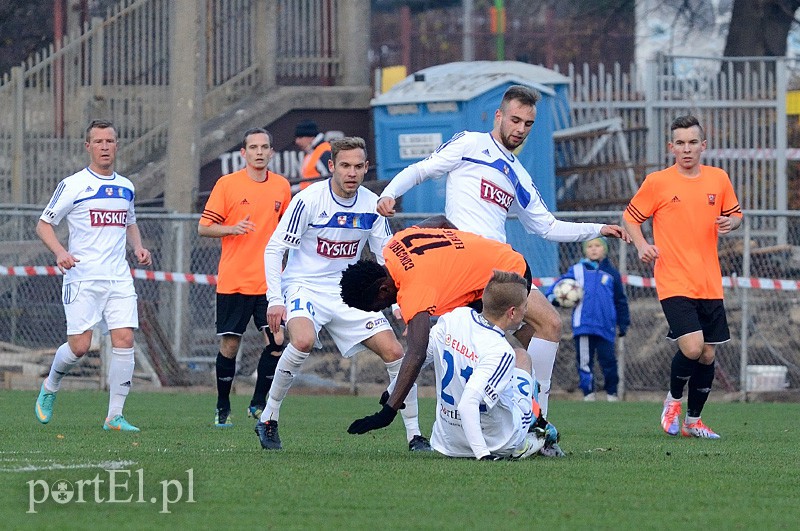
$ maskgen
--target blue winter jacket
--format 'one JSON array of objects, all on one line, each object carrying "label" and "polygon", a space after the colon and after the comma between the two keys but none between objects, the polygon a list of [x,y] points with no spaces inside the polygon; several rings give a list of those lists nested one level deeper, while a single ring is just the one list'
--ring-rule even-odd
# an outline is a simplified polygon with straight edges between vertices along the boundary
[{"label": "blue winter jacket", "polygon": [[625,336],[630,322],[629,308],[620,274],[607,257],[598,263],[585,258],[572,266],[545,291],[548,300],[553,301],[552,288],[559,280],[566,278],[575,279],[583,288],[583,297],[573,310],[572,320],[573,336],[596,335],[614,342],[619,328],[619,336]]}]

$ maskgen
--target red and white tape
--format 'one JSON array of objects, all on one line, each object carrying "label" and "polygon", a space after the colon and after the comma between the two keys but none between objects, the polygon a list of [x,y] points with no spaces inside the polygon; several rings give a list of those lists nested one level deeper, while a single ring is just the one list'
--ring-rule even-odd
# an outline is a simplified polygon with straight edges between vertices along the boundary
[{"label": "red and white tape", "polygon": [[[136,279],[166,282],[177,283],[189,283],[209,285],[216,285],[218,276],[214,275],[184,273],[131,269],[132,276]],[[18,276],[22,277],[43,276],[58,276],[62,274],[58,268],[54,266],[0,266],[0,276]]]},{"label": "red and white tape", "polygon": [[[217,285],[217,275],[185,273],[131,269],[131,274],[135,279],[165,282],[210,285]],[[734,286],[742,288],[747,288],[767,290],[792,291],[800,291],[800,281],[781,279],[776,279],[741,277],[722,277],[723,287],[729,288]],[[13,266],[9,267],[0,265],[0,276],[17,276],[22,277],[45,276],[57,276],[62,274],[56,266]],[[624,284],[637,287],[655,288],[655,279],[646,277],[631,275],[623,275],[622,280]],[[549,286],[555,281],[557,277],[538,277],[533,279],[533,284],[538,287]]]}]

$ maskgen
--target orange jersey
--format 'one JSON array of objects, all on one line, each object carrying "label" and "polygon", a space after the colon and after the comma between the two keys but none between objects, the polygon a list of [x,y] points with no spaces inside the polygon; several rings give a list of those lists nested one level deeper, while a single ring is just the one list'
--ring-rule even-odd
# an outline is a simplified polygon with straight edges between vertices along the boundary
[{"label": "orange jersey", "polygon": [[654,270],[659,300],[675,296],[682,296],[697,299],[723,299],[722,280],[717,248],[718,242],[718,233],[715,221],[718,216],[742,216],[741,208],[727,173],[718,167],[700,166],[700,176],[693,178],[687,178],[678,172],[677,165],[649,174],[627,207],[623,215],[626,222],[639,225],[652,215],[654,242],[659,251]]},{"label": "orange jersey", "polygon": [[[328,154],[328,160],[330,157],[331,147],[329,142],[325,141],[316,146],[311,153],[304,158],[301,169],[302,179],[314,179],[322,176],[324,174],[320,171],[319,167],[324,154]],[[310,181],[308,182],[302,182],[300,185],[301,190],[304,189],[315,181]],[[325,174],[329,173],[326,170]]]},{"label": "orange jersey", "polygon": [[246,174],[246,168],[221,177],[213,187],[200,220],[200,225],[209,226],[213,224],[234,225],[247,217],[255,224],[255,231],[247,234],[221,237],[222,250],[218,268],[217,292],[225,294],[238,293],[249,295],[265,295],[267,290],[263,258],[265,246],[290,202],[291,196],[290,185],[284,177],[272,172],[267,172],[267,179],[263,182],[255,182]]},{"label": "orange jersey", "polygon": [[437,316],[480,299],[484,289],[494,270],[510,271],[525,275],[526,263],[524,257],[512,249],[510,245],[487,239],[469,232],[445,229],[411,227],[395,234],[383,250],[385,265],[398,289],[397,301],[406,322],[422,311]]}]

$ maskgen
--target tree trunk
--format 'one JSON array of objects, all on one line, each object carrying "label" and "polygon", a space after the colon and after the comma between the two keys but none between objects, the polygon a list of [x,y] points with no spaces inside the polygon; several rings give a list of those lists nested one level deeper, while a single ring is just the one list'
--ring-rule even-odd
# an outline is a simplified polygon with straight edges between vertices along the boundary
[{"label": "tree trunk", "polygon": [[734,0],[732,14],[724,54],[727,57],[764,56],[784,56],[786,52],[788,34],[792,24],[795,12],[800,6],[800,0]]}]

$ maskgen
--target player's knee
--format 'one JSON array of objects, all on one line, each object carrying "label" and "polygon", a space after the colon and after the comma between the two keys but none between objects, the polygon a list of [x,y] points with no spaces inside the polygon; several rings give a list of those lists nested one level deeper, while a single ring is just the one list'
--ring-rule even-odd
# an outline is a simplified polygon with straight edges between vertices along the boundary
[{"label": "player's knee", "polygon": [[316,341],[316,337],[312,334],[299,333],[295,333],[290,336],[290,343],[293,347],[299,351],[304,352],[310,352],[313,348]]},{"label": "player's knee", "polygon": [[384,362],[389,363],[399,360],[404,356],[404,352],[401,344],[395,341],[386,348],[382,359]]}]

